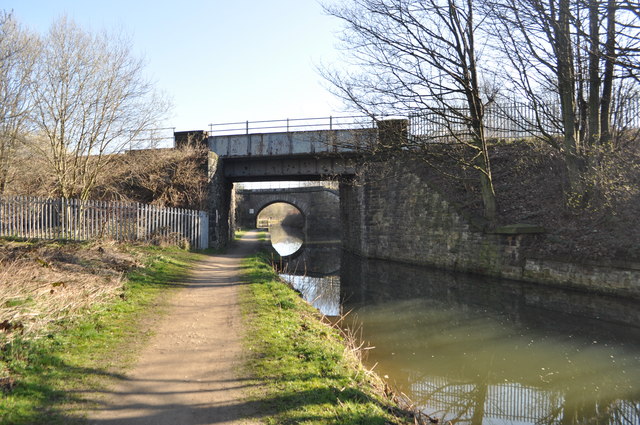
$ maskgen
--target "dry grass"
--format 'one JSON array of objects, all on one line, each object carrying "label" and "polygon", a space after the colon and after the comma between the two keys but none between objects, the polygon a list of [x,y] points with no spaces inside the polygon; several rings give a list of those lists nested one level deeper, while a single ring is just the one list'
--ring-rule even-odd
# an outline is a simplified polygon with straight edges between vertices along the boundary
[{"label": "dry grass", "polygon": [[119,250],[117,245],[108,243],[94,244],[60,244],[40,242],[36,243],[14,242],[0,240],[0,339],[12,339],[19,334],[24,338],[35,338],[45,333],[49,324],[65,319],[77,317],[87,308],[114,297],[121,296],[123,292],[123,272],[140,265],[136,258]]}]

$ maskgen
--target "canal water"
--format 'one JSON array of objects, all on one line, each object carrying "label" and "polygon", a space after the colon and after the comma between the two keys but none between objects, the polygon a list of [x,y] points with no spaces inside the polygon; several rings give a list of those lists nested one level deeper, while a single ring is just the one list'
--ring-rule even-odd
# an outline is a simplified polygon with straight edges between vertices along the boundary
[{"label": "canal water", "polygon": [[302,239],[298,250],[283,261],[283,276],[324,314],[329,316],[350,313],[344,323],[357,330],[372,349],[366,351],[366,363],[431,416],[461,424],[619,424],[640,425],[640,309],[637,301],[600,296],[543,286],[436,270],[380,260],[368,260],[341,252],[339,244],[314,244]]}]

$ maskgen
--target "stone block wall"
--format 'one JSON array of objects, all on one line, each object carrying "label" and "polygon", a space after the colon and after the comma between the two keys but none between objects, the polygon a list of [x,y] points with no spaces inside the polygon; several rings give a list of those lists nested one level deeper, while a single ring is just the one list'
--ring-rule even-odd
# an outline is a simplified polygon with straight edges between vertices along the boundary
[{"label": "stone block wall", "polygon": [[224,176],[223,162],[214,152],[209,152],[208,165],[208,181],[209,179],[208,194],[209,228],[209,246],[212,248],[221,248],[226,246],[229,241],[233,239],[235,216],[233,185]]},{"label": "stone block wall", "polygon": [[536,234],[520,233],[510,231],[503,234],[485,232],[464,217],[417,173],[414,164],[398,162],[383,172],[382,165],[370,166],[359,182],[343,183],[340,188],[341,204],[342,238],[345,249],[364,257],[397,261],[451,270],[580,289],[587,291],[640,298],[640,265],[627,265],[620,267],[601,265],[567,263],[551,259],[524,258],[521,248],[536,238]]},{"label": "stone block wall", "polygon": [[310,208],[314,219],[307,224],[307,233],[309,241],[336,240],[339,238],[341,233],[340,218],[340,200],[338,194],[330,190],[323,190],[314,193],[310,198]]},{"label": "stone block wall", "polygon": [[322,187],[303,187],[287,189],[245,190],[237,192],[238,199],[236,211],[237,218],[236,222],[238,226],[248,228],[255,228],[257,216],[262,209],[268,205],[277,202],[289,203],[299,209],[305,217],[305,233],[309,241],[334,240],[340,238],[340,200],[336,192]]}]

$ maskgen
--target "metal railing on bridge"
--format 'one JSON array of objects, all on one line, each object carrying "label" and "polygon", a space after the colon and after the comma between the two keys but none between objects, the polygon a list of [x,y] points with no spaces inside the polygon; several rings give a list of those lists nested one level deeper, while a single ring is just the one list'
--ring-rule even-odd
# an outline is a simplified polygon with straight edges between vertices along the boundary
[{"label": "metal railing on bridge", "polygon": [[[493,104],[485,109],[484,120],[485,136],[490,139],[498,139],[509,140],[543,136],[558,136],[562,134],[563,128],[560,105],[556,103],[544,103],[534,106],[519,102],[503,102]],[[467,107],[461,107],[454,110],[450,109],[436,109],[409,114],[409,135],[420,141],[429,142],[449,142],[469,138],[471,134],[469,127],[469,112]],[[619,105],[612,111],[611,120],[612,129],[621,132],[640,129],[640,98],[634,98],[626,101],[623,105]]]},{"label": "metal railing on bridge", "polygon": [[[411,113],[407,116],[393,115],[379,115],[373,116],[361,115],[335,116],[312,118],[302,118],[254,121],[245,121],[209,124],[209,136],[215,136],[302,131],[368,129],[376,129],[378,121],[390,119],[408,119],[408,134],[414,141],[433,142],[450,142],[470,137],[468,108],[462,107],[455,109],[432,109]],[[535,106],[519,102],[504,102],[493,104],[486,108],[484,118],[486,137],[507,140],[549,135],[555,136],[562,134],[562,126],[560,105],[555,103],[542,103]],[[612,128],[617,131],[640,130],[640,98],[631,98],[612,110],[611,122]]]},{"label": "metal railing on bridge", "polygon": [[368,116],[358,115],[350,116],[335,116],[311,118],[302,118],[254,121],[246,121],[226,123],[215,123],[209,124],[209,135],[212,136],[284,132],[301,131],[328,130],[341,130],[371,128],[376,128],[376,120]]}]

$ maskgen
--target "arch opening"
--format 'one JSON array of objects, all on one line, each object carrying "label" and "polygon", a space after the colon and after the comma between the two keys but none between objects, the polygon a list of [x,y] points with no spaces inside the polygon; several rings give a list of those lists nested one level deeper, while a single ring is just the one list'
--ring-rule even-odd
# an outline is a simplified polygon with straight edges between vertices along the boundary
[{"label": "arch opening", "polygon": [[305,235],[305,217],[301,210],[291,203],[281,201],[277,201],[269,204],[262,208],[256,216],[256,228],[265,228],[269,231],[271,243],[274,249],[283,257],[291,256],[300,251],[304,243]]}]

